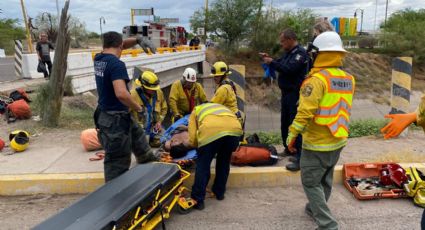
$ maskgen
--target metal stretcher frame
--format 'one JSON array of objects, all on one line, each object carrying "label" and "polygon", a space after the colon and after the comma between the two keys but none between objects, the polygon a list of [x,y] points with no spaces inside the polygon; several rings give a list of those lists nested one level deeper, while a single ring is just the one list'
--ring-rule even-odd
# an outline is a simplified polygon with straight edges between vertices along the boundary
[{"label": "metal stretcher frame", "polygon": [[74,204],[55,215],[33,228],[35,230],[71,229],[80,230],[88,229],[92,230],[99,229],[152,229],[164,219],[169,218],[169,213],[178,201],[184,188],[182,184],[191,174],[183,170],[177,164],[157,163],[149,163],[151,164],[138,165],[119,177],[109,182]]}]

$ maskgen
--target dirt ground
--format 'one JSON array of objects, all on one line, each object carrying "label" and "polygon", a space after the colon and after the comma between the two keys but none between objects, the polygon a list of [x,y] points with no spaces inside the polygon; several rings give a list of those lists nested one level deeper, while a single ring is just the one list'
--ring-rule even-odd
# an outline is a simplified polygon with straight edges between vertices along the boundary
[{"label": "dirt ground", "polygon": [[[292,187],[260,188],[229,189],[226,194],[226,199],[220,202],[213,199],[206,199],[206,208],[202,211],[195,210],[187,215],[183,215],[173,212],[170,219],[164,221],[167,229],[187,230],[226,229],[238,230],[253,229],[269,230],[280,229],[312,229],[316,227],[312,220],[303,211],[306,199],[301,186]],[[396,229],[420,229],[419,223],[423,209],[414,206],[410,199],[387,199],[368,201],[358,201],[341,185],[335,185],[329,204],[330,208],[340,225],[340,229],[358,230],[371,229],[377,230]],[[12,197],[0,197],[0,219],[1,229],[7,230],[22,229],[29,229],[83,197],[83,195],[69,195],[65,196],[49,195],[38,195],[36,196]]]}]

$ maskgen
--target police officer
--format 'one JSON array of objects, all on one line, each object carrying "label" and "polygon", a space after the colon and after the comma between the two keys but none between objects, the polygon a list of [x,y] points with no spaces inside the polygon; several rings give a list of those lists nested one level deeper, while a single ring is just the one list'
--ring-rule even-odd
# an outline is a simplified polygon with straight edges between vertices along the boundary
[{"label": "police officer", "polygon": [[144,163],[156,159],[151,149],[148,144],[143,129],[130,117],[129,108],[135,111],[142,112],[142,107],[132,99],[128,89],[127,84],[130,80],[127,73],[125,63],[119,60],[123,49],[130,48],[138,43],[144,50],[148,47],[155,53],[155,47],[146,39],[140,37],[136,38],[130,38],[123,41],[122,36],[116,32],[108,32],[103,35],[103,51],[95,55],[94,62],[95,78],[99,97],[98,102],[98,106],[95,112],[94,117],[95,124],[98,131],[98,137],[105,151],[104,166],[105,181],[107,182],[119,176],[124,173],[129,169],[131,161],[131,151],[135,154],[138,163]]},{"label": "police officer", "polygon": [[[298,44],[296,33],[291,29],[286,29],[280,33],[280,43],[285,52],[285,54],[279,59],[275,60],[266,53],[260,53],[264,62],[274,69],[279,73],[278,80],[278,84],[281,91],[281,132],[284,148],[285,146],[285,153],[289,154],[285,141],[286,141],[288,134],[288,129],[296,115],[299,97],[299,92],[301,84],[308,72],[309,66],[309,58],[304,48]],[[296,171],[300,170],[299,162],[300,162],[302,138],[300,134],[296,141],[296,145],[297,153],[296,151],[294,162],[285,166],[287,169],[292,171]]]}]

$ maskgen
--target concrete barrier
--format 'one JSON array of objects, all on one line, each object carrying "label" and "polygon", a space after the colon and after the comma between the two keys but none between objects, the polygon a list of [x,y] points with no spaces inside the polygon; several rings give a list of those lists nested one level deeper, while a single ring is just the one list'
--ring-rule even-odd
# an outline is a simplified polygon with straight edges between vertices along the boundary
[{"label": "concrete barrier", "polygon": [[[39,174],[5,175],[0,175],[0,196],[32,195],[37,194],[85,194],[93,191],[104,184],[103,173],[95,173]],[[301,186],[300,172],[295,173],[288,171],[282,167],[232,167],[230,173],[227,186],[229,188],[258,187],[270,187]],[[335,167],[333,184],[343,184],[342,166],[340,165]],[[401,167],[416,167],[420,170],[425,171],[425,163],[401,163]],[[193,183],[194,175],[193,173],[187,181],[184,184],[190,188]],[[215,175],[214,170],[212,168],[210,182],[212,182]]]},{"label": "concrete barrier", "polygon": [[[129,55],[121,57],[121,60],[126,63],[128,73],[130,77],[132,76],[134,67],[144,67],[154,70],[160,78],[162,87],[165,87],[171,84],[176,79],[181,77],[184,67],[192,66],[205,60],[205,48],[198,50],[193,50],[181,52],[174,52],[150,55],[144,54],[140,54],[135,56]],[[84,52],[82,53],[70,53],[68,56],[68,65],[67,76],[71,76],[74,93],[80,93],[95,89],[96,88],[94,74],[92,52]],[[23,78],[43,78],[43,74],[37,72],[38,59],[37,54],[24,54],[22,62],[23,64],[22,73]],[[176,70],[175,76],[170,74],[169,71]],[[53,57],[55,53],[51,52],[51,57]],[[166,73],[163,77],[161,73]]]}]

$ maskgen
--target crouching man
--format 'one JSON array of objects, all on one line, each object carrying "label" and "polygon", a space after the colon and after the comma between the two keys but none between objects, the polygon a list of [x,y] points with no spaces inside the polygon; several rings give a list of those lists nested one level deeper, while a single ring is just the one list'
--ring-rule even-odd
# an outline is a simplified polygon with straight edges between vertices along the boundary
[{"label": "crouching man", "polygon": [[216,155],[216,174],[212,189],[217,200],[223,200],[230,168],[230,160],[232,152],[234,152],[238,146],[240,137],[243,133],[241,125],[235,114],[226,107],[222,105],[213,103],[206,103],[195,107],[190,116],[188,128],[189,132],[189,139],[190,145],[197,148],[198,156],[196,163],[195,180],[192,189],[191,197],[197,202],[194,208],[200,210],[204,209],[204,200],[206,193],[206,189],[210,176],[210,166],[213,159]]}]

